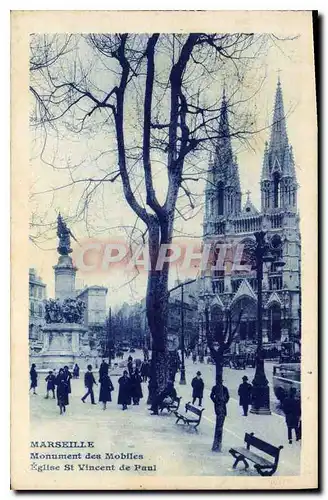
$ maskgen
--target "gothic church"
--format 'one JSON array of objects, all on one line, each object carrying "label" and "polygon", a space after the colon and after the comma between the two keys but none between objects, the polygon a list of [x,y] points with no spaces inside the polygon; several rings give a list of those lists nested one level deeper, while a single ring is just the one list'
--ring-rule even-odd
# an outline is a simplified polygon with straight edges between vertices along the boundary
[{"label": "gothic church", "polygon": [[[284,108],[282,86],[279,78],[275,98],[272,124],[270,128],[270,140],[265,145],[260,183],[261,193],[261,210],[257,209],[252,203],[248,192],[246,203],[242,206],[242,195],[237,160],[233,153],[229,123],[228,103],[223,92],[219,126],[219,137],[209,167],[205,195],[205,207],[203,231],[203,241],[229,244],[243,243],[245,247],[255,241],[254,232],[265,231],[268,246],[284,263],[284,267],[278,267],[274,262],[263,266],[263,342],[278,345],[282,342],[291,342],[295,346],[300,345],[301,329],[301,244],[297,198],[298,187],[292,147],[289,143]],[[245,345],[256,342],[257,292],[256,269],[244,273],[227,267],[223,270],[213,271],[206,282],[207,292],[211,294],[211,316],[217,314],[218,323],[224,308],[230,308],[236,314],[242,307],[243,315],[239,330],[237,342]],[[204,328],[200,325],[200,342],[205,341]],[[204,317],[200,321],[204,326]]]}]

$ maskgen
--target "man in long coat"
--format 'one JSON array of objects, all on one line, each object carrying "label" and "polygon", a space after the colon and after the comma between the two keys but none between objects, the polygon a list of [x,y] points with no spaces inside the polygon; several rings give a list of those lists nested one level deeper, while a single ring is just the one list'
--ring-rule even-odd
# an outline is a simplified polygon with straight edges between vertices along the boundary
[{"label": "man in long coat", "polygon": [[193,378],[191,384],[193,390],[192,395],[193,400],[192,403],[194,404],[197,398],[199,401],[199,406],[201,406],[203,397],[204,385],[203,379],[201,377],[201,372],[197,371],[196,377]]},{"label": "man in long coat", "polygon": [[239,399],[239,405],[243,407],[244,416],[248,416],[248,408],[251,403],[252,390],[252,386],[248,382],[248,378],[247,376],[243,376],[242,381],[243,379],[243,383],[239,385],[238,391]]},{"label": "man in long coat", "polygon": [[292,430],[295,429],[296,441],[299,441],[301,438],[301,430],[300,425],[301,409],[300,400],[296,398],[296,391],[295,387],[290,387],[289,397],[285,398],[283,402],[283,410],[285,414],[286,423],[288,432],[288,438],[289,444],[292,444]]},{"label": "man in long coat", "polygon": [[66,407],[69,403],[69,397],[67,379],[67,378],[62,367],[60,369],[55,381],[55,385],[57,386],[57,406],[58,404],[60,410],[60,414],[62,414],[66,412]]},{"label": "man in long coat", "polygon": [[133,401],[133,405],[139,405],[139,402],[142,397],[143,399],[143,395],[141,385],[142,379],[138,369],[136,368],[135,368],[130,377],[131,389],[131,396]]},{"label": "man in long coat", "polygon": [[118,404],[122,404],[122,410],[126,410],[128,405],[131,405],[131,383],[127,370],[124,370],[123,375],[123,376],[118,379],[119,388],[118,399]]},{"label": "man in long coat", "polygon": [[94,384],[97,385],[96,380],[95,382],[94,376],[92,372],[92,366],[88,364],[87,369],[88,370],[85,374],[84,379],[84,383],[87,390],[86,394],[81,398],[82,402],[85,403],[85,399],[90,395],[91,399],[91,404],[96,405],[94,397],[93,386]]}]

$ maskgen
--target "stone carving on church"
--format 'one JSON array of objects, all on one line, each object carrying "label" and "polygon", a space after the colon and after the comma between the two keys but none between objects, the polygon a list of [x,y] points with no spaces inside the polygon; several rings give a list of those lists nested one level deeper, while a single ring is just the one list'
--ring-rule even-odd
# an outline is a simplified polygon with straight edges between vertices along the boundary
[{"label": "stone carving on church", "polygon": [[81,324],[83,323],[85,304],[82,300],[78,299],[67,298],[62,303],[57,299],[49,299],[44,301],[45,307],[45,320],[47,324],[54,323],[70,323]]}]

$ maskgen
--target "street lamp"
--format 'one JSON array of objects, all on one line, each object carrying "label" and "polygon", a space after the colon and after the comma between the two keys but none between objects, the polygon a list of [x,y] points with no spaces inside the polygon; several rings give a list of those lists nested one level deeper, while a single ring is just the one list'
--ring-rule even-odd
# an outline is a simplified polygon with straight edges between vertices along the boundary
[{"label": "street lamp", "polygon": [[276,260],[274,256],[269,251],[268,245],[265,240],[265,231],[255,232],[256,244],[254,255],[256,263],[257,283],[257,341],[256,364],[255,376],[252,382],[253,386],[252,391],[252,407],[250,412],[256,414],[267,415],[271,415],[270,406],[270,400],[269,383],[265,375],[263,347],[262,320],[262,291],[263,269],[263,263],[274,263],[276,267],[282,267],[285,263],[280,260]]},{"label": "street lamp", "polygon": [[112,334],[112,325],[111,310],[111,306],[109,309],[108,323],[107,342],[108,353],[109,363],[109,367],[111,367],[111,356],[112,338],[111,340]]},{"label": "street lamp", "polygon": [[168,291],[169,294],[179,288],[181,289],[181,300],[180,309],[181,329],[181,356],[180,379],[180,385],[186,385],[185,362],[185,348],[184,325],[184,286],[194,283],[197,279],[193,279],[183,283],[179,283],[178,285]]}]

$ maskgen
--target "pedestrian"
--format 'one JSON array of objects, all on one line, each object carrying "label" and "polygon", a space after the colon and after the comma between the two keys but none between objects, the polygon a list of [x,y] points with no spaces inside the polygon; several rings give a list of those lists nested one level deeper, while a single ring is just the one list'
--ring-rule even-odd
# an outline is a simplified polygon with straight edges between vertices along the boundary
[{"label": "pedestrian", "polygon": [[53,399],[55,399],[55,382],[56,378],[52,371],[50,370],[48,373],[47,377],[45,379],[46,383],[47,381],[47,386],[46,391],[47,389],[47,393],[45,397],[47,400],[49,397],[49,391],[51,391],[53,395]]},{"label": "pedestrian", "polygon": [[213,402],[216,416],[216,424],[215,428],[214,439],[212,447],[212,451],[221,451],[224,421],[227,414],[227,404],[230,398],[228,388],[222,384],[224,383],[218,384],[212,387],[210,397]]},{"label": "pedestrian", "polygon": [[87,368],[87,372],[85,374],[84,379],[84,383],[87,390],[86,394],[81,398],[82,402],[85,403],[85,399],[90,395],[91,400],[91,404],[96,405],[94,397],[93,386],[94,384],[97,385],[96,380],[95,382],[94,376],[92,372],[92,366],[88,364]]},{"label": "pedestrian", "polygon": [[127,367],[129,375],[130,377],[133,371],[133,360],[132,356],[129,356],[128,359]]},{"label": "pedestrian", "polygon": [[192,354],[192,358],[193,364],[195,364],[197,359],[197,357],[196,352],[193,352]]},{"label": "pedestrian", "polygon": [[242,377],[243,383],[239,385],[238,391],[239,399],[239,405],[242,406],[243,410],[243,416],[247,416],[248,414],[248,410],[250,403],[251,405],[252,390],[252,386],[249,382],[248,384],[248,379],[247,375]]},{"label": "pedestrian", "polygon": [[136,368],[135,368],[132,373],[130,378],[131,390],[131,396],[133,401],[133,405],[139,405],[139,402],[141,398],[143,398],[142,388],[141,387],[141,383],[142,379],[138,369]]},{"label": "pedestrian", "polygon": [[129,377],[128,376],[128,371],[124,369],[123,376],[118,379],[119,388],[118,399],[118,404],[122,404],[122,410],[126,410],[128,405],[131,405],[131,382]]},{"label": "pedestrian", "polygon": [[71,383],[72,375],[70,371],[69,370],[68,365],[64,366],[64,373],[66,380],[68,390],[68,394],[72,393],[71,392]]},{"label": "pedestrian", "polygon": [[146,360],[145,360],[142,365],[141,368],[141,372],[142,380],[143,382],[147,382],[148,377],[149,379],[150,369],[150,365],[148,361]]},{"label": "pedestrian", "polygon": [[33,389],[33,394],[38,394],[36,393],[37,381],[38,375],[36,371],[36,364],[33,363],[31,366],[30,373],[30,382],[31,380],[30,390]]},{"label": "pedestrian", "polygon": [[79,367],[77,363],[75,363],[73,370],[73,378],[78,379],[79,377],[80,368]]},{"label": "pedestrian", "polygon": [[135,365],[136,369],[139,371],[139,374],[141,370],[142,360],[139,358],[138,357],[135,361]]},{"label": "pedestrian", "polygon": [[283,400],[283,409],[285,416],[288,434],[288,438],[289,444],[292,444],[292,430],[295,429],[296,441],[299,441],[301,438],[300,425],[301,409],[300,400],[296,398],[296,387],[291,387],[289,392],[289,396]]},{"label": "pedestrian", "polygon": [[108,376],[109,370],[109,364],[103,359],[99,369],[99,378],[103,377],[102,376],[102,375],[107,374]]},{"label": "pedestrian", "polygon": [[103,402],[103,410],[106,410],[106,406],[107,402],[112,402],[111,393],[114,389],[112,382],[108,374],[108,373],[104,372],[99,379],[100,386],[99,397],[99,402]]},{"label": "pedestrian", "polygon": [[204,389],[204,383],[202,378],[201,377],[201,372],[197,371],[196,375],[197,376],[192,379],[191,385],[193,390],[192,392],[192,396],[193,400],[192,399],[192,404],[195,404],[196,399],[198,399],[199,405],[200,406],[202,406],[203,393]]},{"label": "pedestrian", "polygon": [[60,412],[61,415],[66,412],[66,407],[69,403],[68,389],[67,378],[64,372],[64,368],[60,368],[57,376],[55,380],[55,384],[57,387],[57,405],[59,406]]},{"label": "pedestrian", "polygon": [[178,351],[176,351],[176,371],[180,371],[181,365],[181,359],[179,355]]},{"label": "pedestrian", "polygon": [[147,361],[148,363],[149,359],[149,352],[147,347],[144,347],[143,351],[144,357],[144,361]]},{"label": "pedestrian", "polygon": [[174,387],[174,385],[173,381],[169,381],[165,389],[157,395],[154,396],[152,405],[151,406],[149,410],[152,411],[151,415],[158,415],[158,409],[162,402],[163,403],[165,399],[166,400],[168,404],[174,403],[173,402],[177,396],[177,393]]}]

